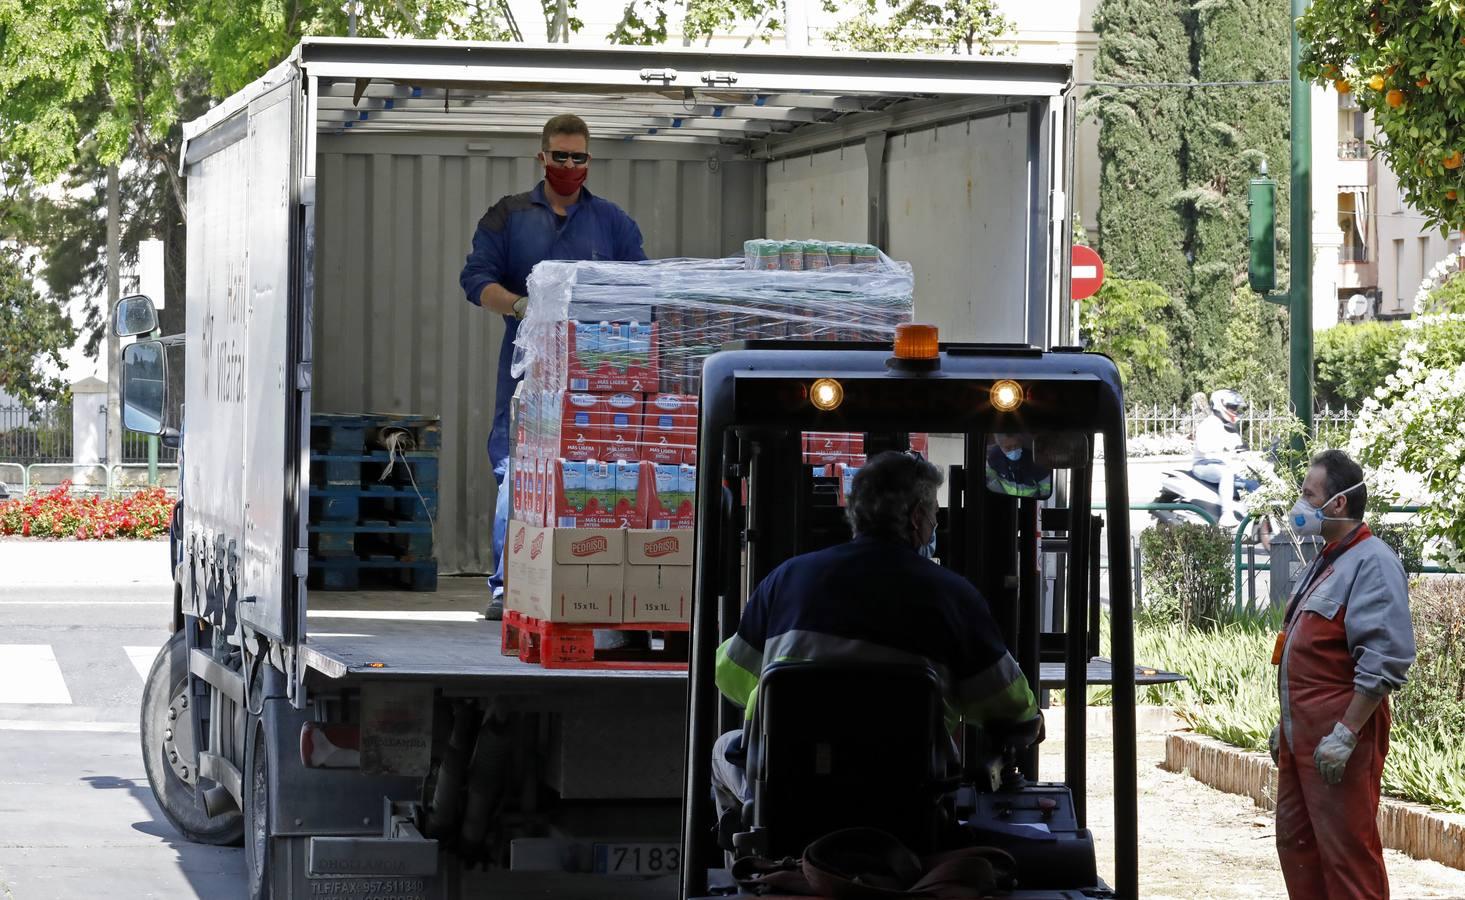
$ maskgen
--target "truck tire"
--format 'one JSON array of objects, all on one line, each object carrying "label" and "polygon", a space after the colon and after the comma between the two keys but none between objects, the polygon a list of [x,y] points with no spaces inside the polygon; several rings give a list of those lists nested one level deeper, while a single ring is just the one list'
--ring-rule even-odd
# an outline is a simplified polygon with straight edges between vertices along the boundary
[{"label": "truck tire", "polygon": [[187,655],[185,632],[180,630],[173,634],[155,659],[144,688],[140,718],[141,747],[145,769],[152,792],[168,821],[189,841],[204,844],[238,846],[243,836],[243,817],[236,811],[213,817],[207,816],[196,796],[196,782],[186,781],[180,771],[179,765],[196,767],[195,758],[185,750],[186,762],[181,764],[169,759],[170,754],[178,752],[173,748],[170,711],[176,716],[180,709],[186,709]]},{"label": "truck tire", "polygon": [[248,888],[246,896],[249,900],[269,900],[273,896],[270,882],[272,837],[270,829],[268,737],[263,720],[259,717],[250,715],[248,720],[243,777],[244,823],[244,844]]}]

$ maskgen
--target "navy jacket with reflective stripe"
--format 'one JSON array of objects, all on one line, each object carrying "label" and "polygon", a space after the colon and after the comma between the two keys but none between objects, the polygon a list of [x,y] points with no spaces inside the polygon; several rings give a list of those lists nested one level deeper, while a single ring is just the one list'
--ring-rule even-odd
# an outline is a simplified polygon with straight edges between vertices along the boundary
[{"label": "navy jacket with reflective stripe", "polygon": [[949,708],[974,723],[1026,721],[1036,715],[1036,704],[1029,685],[1003,643],[1000,632],[983,597],[967,580],[921,556],[907,545],[873,538],[860,538],[848,543],[791,559],[771,572],[754,592],[745,609],[736,635],[722,645],[717,658],[717,683],[724,694],[751,714],[758,677],[764,667],[782,659],[888,662],[925,661],[942,679]]}]

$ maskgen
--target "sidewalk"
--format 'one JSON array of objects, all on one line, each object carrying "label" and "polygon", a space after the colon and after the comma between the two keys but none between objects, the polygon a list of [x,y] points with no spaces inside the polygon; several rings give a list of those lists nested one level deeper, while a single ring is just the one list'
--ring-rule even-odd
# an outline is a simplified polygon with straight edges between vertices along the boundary
[{"label": "sidewalk", "polygon": [[47,586],[63,586],[170,585],[171,575],[168,554],[169,543],[166,539],[145,541],[131,540],[100,541],[42,540],[27,538],[0,538],[0,597],[12,595],[15,588]]}]

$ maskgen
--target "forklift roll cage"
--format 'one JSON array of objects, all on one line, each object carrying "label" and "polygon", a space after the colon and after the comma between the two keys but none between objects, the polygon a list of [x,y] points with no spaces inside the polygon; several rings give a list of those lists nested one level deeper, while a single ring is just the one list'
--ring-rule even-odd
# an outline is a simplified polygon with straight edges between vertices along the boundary
[{"label": "forklift roll cage", "polygon": [[[709,795],[711,751],[718,734],[740,725],[741,712],[722,700],[714,681],[715,649],[736,630],[745,596],[762,577],[787,558],[809,550],[803,498],[809,475],[799,444],[804,431],[864,432],[876,443],[912,432],[965,435],[964,458],[949,471],[943,564],[968,577],[987,598],[1009,647],[1031,684],[1066,688],[1067,703],[1085,703],[1087,684],[1113,684],[1115,891],[1123,899],[1137,896],[1137,821],[1134,670],[1128,521],[1121,515],[1107,523],[1112,675],[1090,664],[1097,651],[1098,533],[1089,510],[1092,482],[1093,435],[1103,437],[1105,496],[1127,496],[1123,394],[1117,367],[1105,356],[1060,348],[1049,352],[1018,345],[942,344],[938,367],[918,372],[891,359],[889,345],[782,341],[740,343],[707,359],[703,376],[698,471],[695,597],[692,621],[681,895],[690,898],[706,893],[708,871],[721,865]],[[1086,459],[1069,470],[1065,506],[989,493],[981,477],[988,433],[1056,431],[1088,434]],[[1072,791],[1080,828],[1085,826],[1085,715],[1065,716],[1065,780]],[[1066,551],[1063,622],[1056,609],[1047,634],[1042,627],[1042,553]],[[819,378],[835,378],[843,388],[843,402],[827,412],[810,403],[809,388]],[[1000,380],[1014,380],[1024,389],[1024,403],[1007,413],[992,406],[991,387]],[[1037,747],[1018,758],[1024,772],[1037,779]]]}]

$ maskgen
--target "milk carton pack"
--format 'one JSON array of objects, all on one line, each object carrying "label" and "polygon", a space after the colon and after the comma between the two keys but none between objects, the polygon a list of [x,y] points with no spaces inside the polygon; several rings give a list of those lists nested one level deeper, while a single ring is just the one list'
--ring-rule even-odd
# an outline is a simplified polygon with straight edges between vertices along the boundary
[{"label": "milk carton pack", "polygon": [[696,487],[695,466],[680,464],[645,463],[642,478],[646,486],[644,493],[646,527],[653,530],[687,529],[694,526],[694,504]]},{"label": "milk carton pack", "polygon": [[643,465],[637,461],[619,461],[613,464],[616,486],[614,513],[617,527],[630,528],[645,528],[647,521],[647,506],[640,488],[643,472]]},{"label": "milk carton pack", "polygon": [[651,395],[646,398],[642,434],[642,458],[655,463],[695,463],[698,417],[698,398],[690,395],[660,393]]},{"label": "milk carton pack", "polygon": [[643,401],[640,393],[626,392],[617,392],[601,398],[597,408],[600,418],[601,451],[595,458],[610,461],[635,461],[640,459],[643,424]]}]

